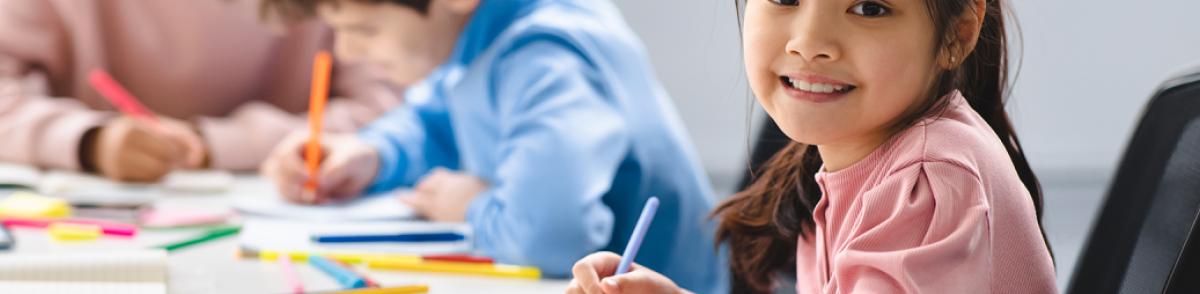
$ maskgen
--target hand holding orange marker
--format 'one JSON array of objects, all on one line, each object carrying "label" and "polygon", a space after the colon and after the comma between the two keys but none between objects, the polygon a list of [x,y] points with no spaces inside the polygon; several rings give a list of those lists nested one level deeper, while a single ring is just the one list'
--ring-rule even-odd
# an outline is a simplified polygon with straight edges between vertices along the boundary
[{"label": "hand holding orange marker", "polygon": [[330,75],[332,64],[332,58],[326,50],[316,53],[314,60],[309,112],[309,118],[310,136],[304,154],[307,170],[309,175],[304,185],[305,192],[315,196],[318,185],[317,173],[319,173],[321,157],[321,142],[320,137],[324,112],[324,108],[328,95]]}]

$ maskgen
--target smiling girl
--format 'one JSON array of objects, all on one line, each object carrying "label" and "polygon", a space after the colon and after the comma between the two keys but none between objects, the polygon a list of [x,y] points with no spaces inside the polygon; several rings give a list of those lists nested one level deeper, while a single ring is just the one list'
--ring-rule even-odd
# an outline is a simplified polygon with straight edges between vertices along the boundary
[{"label": "smiling girl", "polygon": [[[1055,293],[1053,260],[1040,225],[1041,190],[1004,109],[1008,70],[1002,0],[750,0],[744,6],[743,32],[746,72],[756,98],[792,142],[772,158],[752,186],[723,202],[713,214],[721,218],[717,241],[729,243],[734,293],[765,293],[775,288],[775,275],[795,269],[798,293]],[[592,254],[576,263],[570,293],[685,293],[668,279],[648,268],[635,265],[630,273],[613,276],[620,256],[608,252]]]}]

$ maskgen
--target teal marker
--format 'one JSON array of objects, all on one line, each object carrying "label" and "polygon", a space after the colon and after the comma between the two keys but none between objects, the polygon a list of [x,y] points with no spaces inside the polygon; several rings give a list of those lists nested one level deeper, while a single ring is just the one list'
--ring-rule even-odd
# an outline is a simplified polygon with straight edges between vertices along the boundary
[{"label": "teal marker", "polygon": [[315,254],[309,255],[309,263],[334,279],[342,286],[347,289],[364,288],[366,284],[365,280],[355,272],[340,266],[333,262],[325,258]]}]

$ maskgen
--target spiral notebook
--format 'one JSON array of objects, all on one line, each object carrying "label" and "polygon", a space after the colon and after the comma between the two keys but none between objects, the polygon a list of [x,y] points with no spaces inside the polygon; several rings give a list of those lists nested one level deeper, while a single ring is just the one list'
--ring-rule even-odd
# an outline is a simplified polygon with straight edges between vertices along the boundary
[{"label": "spiral notebook", "polygon": [[167,256],[164,250],[140,250],[134,251],[19,254],[0,255],[0,293],[34,293],[45,294],[68,293],[87,293],[158,294],[167,292]]}]

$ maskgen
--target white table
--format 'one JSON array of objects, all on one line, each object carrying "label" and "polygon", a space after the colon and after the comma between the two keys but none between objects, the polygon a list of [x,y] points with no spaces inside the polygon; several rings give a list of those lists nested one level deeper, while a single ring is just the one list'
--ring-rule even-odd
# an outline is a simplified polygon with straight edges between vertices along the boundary
[{"label": "white table", "polygon": [[[229,237],[221,240],[196,245],[171,252],[169,258],[169,293],[284,293],[288,292],[279,264],[237,257],[238,242],[236,237]],[[562,293],[568,284],[566,280],[545,279],[541,280],[527,280],[442,274],[371,270],[363,268],[367,275],[384,285],[396,286],[417,283],[428,284],[432,293]],[[17,243],[10,253],[101,251],[147,248],[188,238],[202,231],[197,229],[141,230],[135,238],[104,237],[99,240],[83,242],[62,242],[51,240],[44,230],[13,228]],[[184,196],[170,196],[159,199],[157,205],[217,208],[228,207],[231,198],[245,191],[252,191],[262,185],[261,179],[253,176],[239,176],[234,187],[228,195]],[[307,291],[337,290],[338,286],[333,280],[318,270],[304,263],[297,263],[295,268]]]}]

